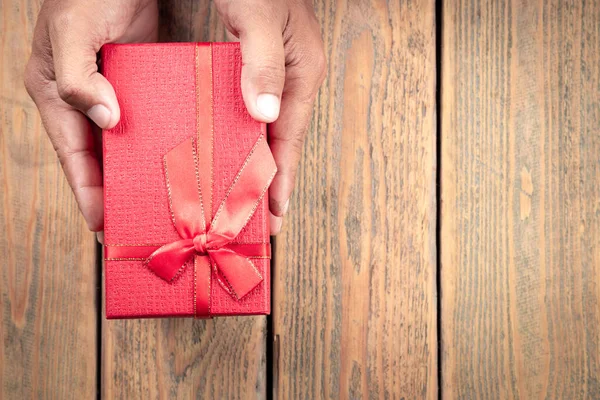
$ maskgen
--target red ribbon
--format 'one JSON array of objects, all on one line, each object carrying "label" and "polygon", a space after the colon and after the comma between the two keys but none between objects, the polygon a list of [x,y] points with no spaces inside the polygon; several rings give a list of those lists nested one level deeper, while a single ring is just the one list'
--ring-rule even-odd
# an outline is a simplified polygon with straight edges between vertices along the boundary
[{"label": "red ribbon", "polygon": [[[151,254],[144,263],[158,276],[167,281],[172,281],[185,263],[194,256],[209,258],[217,273],[217,277],[224,277],[218,281],[239,300],[259,284],[263,279],[248,255],[236,248],[228,246],[238,235],[251,218],[269,186],[277,169],[268,145],[261,135],[243,164],[223,200],[219,206],[211,223],[207,225],[204,219],[204,211],[198,175],[198,163],[193,139],[188,139],[167,153],[164,162],[170,205],[174,226],[182,239],[162,246]],[[197,185],[189,184],[195,181]],[[236,244],[238,248],[244,245]]]}]

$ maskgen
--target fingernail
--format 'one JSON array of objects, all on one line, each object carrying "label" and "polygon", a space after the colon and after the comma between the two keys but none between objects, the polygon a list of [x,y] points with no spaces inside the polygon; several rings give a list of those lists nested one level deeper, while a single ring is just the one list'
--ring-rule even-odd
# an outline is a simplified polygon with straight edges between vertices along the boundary
[{"label": "fingernail", "polygon": [[272,94],[264,93],[258,95],[256,103],[258,111],[269,121],[271,122],[277,119],[279,114],[280,106],[280,101],[278,97]]},{"label": "fingernail", "polygon": [[270,213],[269,212],[270,232],[271,235],[277,235],[281,230],[283,219],[282,217],[278,217]]},{"label": "fingernail", "polygon": [[86,114],[93,122],[101,128],[105,128],[109,125],[111,117],[111,113],[104,105],[98,104],[100,105],[95,105],[88,110]]},{"label": "fingernail", "polygon": [[276,222],[275,220],[275,225],[274,234],[277,234],[281,232],[282,225],[283,221],[283,218],[277,218]]},{"label": "fingernail", "polygon": [[103,245],[104,245],[104,232],[102,231],[96,233],[96,238],[99,243]]},{"label": "fingernail", "polygon": [[288,199],[283,206],[281,210],[282,211],[282,215],[286,215],[289,207],[290,199]]}]

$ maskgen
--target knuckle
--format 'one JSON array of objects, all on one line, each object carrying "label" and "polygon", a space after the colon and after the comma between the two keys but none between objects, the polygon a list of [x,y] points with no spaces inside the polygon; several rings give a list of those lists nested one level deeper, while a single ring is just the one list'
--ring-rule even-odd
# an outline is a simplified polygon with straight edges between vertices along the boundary
[{"label": "knuckle", "polygon": [[319,79],[319,85],[325,80],[327,73],[327,59],[323,48],[321,47],[317,52],[315,56],[315,68],[316,68]]},{"label": "knuckle", "polygon": [[301,129],[291,135],[286,137],[278,138],[279,141],[285,144],[287,148],[295,154],[298,155],[302,154],[304,145],[305,129]]},{"label": "knuckle", "polygon": [[256,74],[262,79],[269,82],[277,83],[282,82],[285,78],[285,67],[283,62],[281,62],[274,57],[267,57],[261,61],[259,65],[256,66]]},{"label": "knuckle", "polygon": [[294,153],[298,154],[298,155],[302,154],[303,149],[304,145],[304,141],[305,131],[303,130],[296,135],[292,136],[294,137],[290,140],[290,146]]},{"label": "knuckle", "polygon": [[[286,163],[281,170],[282,174],[286,175],[292,178],[296,176],[299,166],[299,161],[292,161]],[[300,155],[301,153],[297,154]]]},{"label": "knuckle", "polygon": [[261,91],[273,92],[274,93],[279,92],[282,90],[285,79],[285,66],[283,60],[280,63],[275,55],[269,56],[268,55],[257,61],[252,60],[248,61],[245,65],[243,73],[245,76],[244,80],[248,80]]},{"label": "knuckle", "polygon": [[57,87],[58,93],[61,99],[67,103],[71,104],[75,101],[79,100],[82,94],[82,89],[73,78],[66,76],[61,79],[57,80]]},{"label": "knuckle", "polygon": [[223,11],[222,14],[227,16],[227,22],[233,29],[236,33],[240,32],[243,25],[244,18],[243,17],[245,5],[240,5],[240,7],[237,7],[229,2],[222,4]]},{"label": "knuckle", "polygon": [[56,140],[53,144],[56,153],[61,165],[65,171],[70,172],[73,168],[74,165],[78,165],[77,159],[79,159],[92,156],[89,150],[74,150],[65,145],[62,140]]},{"label": "knuckle", "polygon": [[60,143],[57,140],[50,137],[53,148],[61,165],[64,169],[67,162],[68,157],[61,149]]},{"label": "knuckle", "polygon": [[312,81],[314,82],[315,89],[315,93],[321,85],[325,79],[327,75],[327,60],[323,48],[318,49],[314,50],[307,56],[307,64],[312,70],[311,74],[313,77]]},{"label": "knuckle", "polygon": [[57,150],[57,153],[60,159],[63,164],[67,164],[73,161],[77,158],[80,158],[86,156],[89,152],[86,150],[73,150],[67,147],[63,147],[59,150]]},{"label": "knuckle", "polygon": [[45,75],[43,69],[40,65],[39,61],[32,57],[26,65],[23,75],[23,83],[26,90],[29,95],[36,103],[39,99],[41,93],[47,91],[48,79]]},{"label": "knuckle", "polygon": [[318,92],[319,85],[313,83],[314,79],[312,71],[310,74],[306,73],[296,77],[292,80],[290,80],[290,85],[286,88],[286,92],[290,98],[292,98],[297,105],[298,108],[295,113],[304,120],[308,120],[312,111],[314,102]]},{"label": "knuckle", "polygon": [[73,27],[79,18],[78,13],[73,8],[67,8],[57,11],[49,21],[49,27],[52,32],[57,33],[65,32],[66,31]]},{"label": "knuckle", "polygon": [[323,46],[321,38],[318,37],[310,40],[295,41],[289,44],[287,51],[288,63],[292,66],[297,67],[308,80],[308,82],[313,83],[318,87],[322,83],[326,76],[327,70],[327,58]]},{"label": "knuckle", "polygon": [[230,1],[225,8],[231,24],[240,31],[244,31],[246,26],[260,24],[275,24],[283,21],[283,14],[281,6],[275,6],[272,1],[260,0],[251,0],[247,1]]},{"label": "knuckle", "polygon": [[49,41],[53,47],[58,47],[63,49],[68,49],[74,41],[80,41],[83,39],[90,46],[97,47],[96,51],[108,40],[110,29],[110,24],[106,24],[96,23],[99,16],[91,14],[90,10],[83,7],[79,4],[75,4],[52,11],[47,18],[47,22]]},{"label": "knuckle", "polygon": [[35,91],[37,86],[36,82],[38,79],[38,75],[33,64],[31,60],[27,64],[24,72],[23,79],[24,85],[29,95],[33,98],[35,94]]}]

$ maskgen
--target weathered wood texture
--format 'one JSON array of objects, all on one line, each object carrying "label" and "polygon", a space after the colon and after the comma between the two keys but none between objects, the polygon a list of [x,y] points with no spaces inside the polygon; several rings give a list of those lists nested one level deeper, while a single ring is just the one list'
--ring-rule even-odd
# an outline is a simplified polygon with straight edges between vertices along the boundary
[{"label": "weathered wood texture", "polygon": [[[241,317],[209,320],[177,319],[112,321],[103,320],[102,385],[102,397],[106,399],[151,399],[155,398],[242,399],[264,398],[266,394],[266,317]],[[225,40],[225,32],[220,22],[214,6],[193,0],[183,1],[163,1],[160,8],[161,15],[160,36],[161,41]]]},{"label": "weathered wood texture", "polygon": [[0,399],[44,398],[63,399],[90,399],[97,394],[97,328],[95,237],[87,230],[50,142],[47,138],[37,110],[24,89],[22,76],[30,51],[33,29],[39,8],[39,1],[0,1],[0,255],[2,259],[0,293]]},{"label": "weathered wood texture", "polygon": [[329,63],[328,77],[319,95],[297,179],[297,186],[282,233],[275,239],[273,325],[279,344],[274,353],[274,392],[279,399],[360,398],[437,398],[436,296],[435,291],[436,265],[435,233],[436,225],[436,197],[435,18],[434,1],[316,1]]},{"label": "weathered wood texture", "polygon": [[442,394],[446,399],[600,399],[600,2],[588,1],[447,1],[443,3],[442,63],[441,248]]}]

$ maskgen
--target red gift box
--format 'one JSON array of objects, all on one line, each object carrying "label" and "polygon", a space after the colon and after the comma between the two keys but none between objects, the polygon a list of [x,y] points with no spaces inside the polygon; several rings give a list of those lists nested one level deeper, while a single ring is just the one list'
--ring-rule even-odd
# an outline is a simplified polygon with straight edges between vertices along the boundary
[{"label": "red gift box", "polygon": [[267,189],[276,170],[266,139],[266,126],[252,119],[245,107],[240,89],[241,61],[239,45],[235,43],[171,43],[167,44],[115,44],[103,46],[101,53],[102,73],[114,87],[120,105],[121,119],[115,128],[103,132],[105,240],[105,297],[107,318],[171,317],[196,317],[268,314],[270,310],[270,259]]}]

